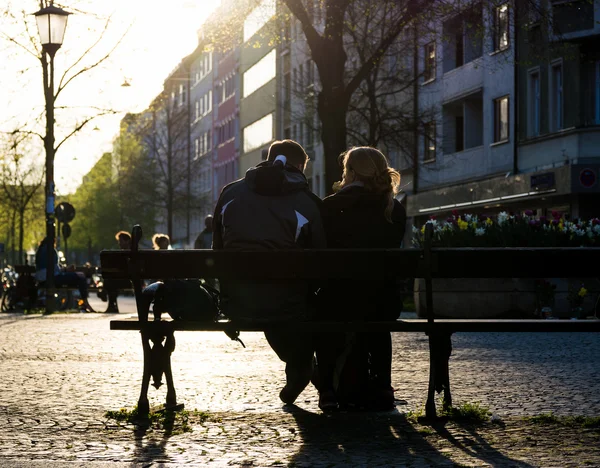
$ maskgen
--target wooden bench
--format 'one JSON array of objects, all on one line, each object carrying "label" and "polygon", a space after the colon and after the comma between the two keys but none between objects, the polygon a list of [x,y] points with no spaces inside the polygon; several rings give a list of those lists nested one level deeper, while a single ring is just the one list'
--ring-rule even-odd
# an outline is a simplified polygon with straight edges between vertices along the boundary
[{"label": "wooden bench", "polygon": [[[290,251],[244,252],[201,250],[139,250],[138,245],[142,235],[141,227],[136,225],[133,230],[132,251],[101,251],[101,264],[104,277],[117,279],[130,278],[133,284],[138,314],[138,320],[112,320],[110,330],[137,330],[141,332],[144,360],[142,385],[138,405],[139,414],[147,414],[149,410],[147,394],[151,375],[157,388],[164,373],[167,385],[166,408],[179,408],[172,376],[170,356],[174,347],[174,331],[262,331],[282,328],[310,332],[361,331],[421,332],[428,334],[430,354],[429,386],[425,410],[427,418],[436,418],[435,392],[444,392],[444,405],[452,405],[448,363],[451,350],[451,334],[457,332],[600,332],[600,320],[511,320],[435,319],[432,286],[432,278],[482,278],[595,277],[600,263],[600,248],[431,248],[431,228],[426,231],[426,245],[424,249],[315,250]],[[142,298],[142,278],[196,278],[209,277],[225,279],[302,279],[317,281],[331,279],[364,279],[366,271],[373,280],[386,280],[399,277],[425,278],[427,319],[398,320],[387,322],[341,322],[311,321],[289,324],[240,326],[230,322],[205,323],[163,320],[148,321],[149,304]]]}]

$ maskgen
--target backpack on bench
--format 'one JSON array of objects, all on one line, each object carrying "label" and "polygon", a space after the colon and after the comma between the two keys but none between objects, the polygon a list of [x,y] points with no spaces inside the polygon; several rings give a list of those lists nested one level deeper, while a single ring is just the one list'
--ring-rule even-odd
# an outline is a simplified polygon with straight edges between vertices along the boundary
[{"label": "backpack on bench", "polygon": [[179,320],[203,322],[214,322],[219,314],[218,301],[218,291],[198,280],[166,280],[156,282],[143,289],[143,294],[153,305],[155,320],[160,320],[160,315],[164,312],[168,313],[174,320]]}]

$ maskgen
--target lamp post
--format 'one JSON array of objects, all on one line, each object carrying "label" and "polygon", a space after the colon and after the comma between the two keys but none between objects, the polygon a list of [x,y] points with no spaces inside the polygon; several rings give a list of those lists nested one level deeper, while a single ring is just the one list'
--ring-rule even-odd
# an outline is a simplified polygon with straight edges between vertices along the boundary
[{"label": "lamp post", "polygon": [[55,299],[54,276],[54,268],[55,264],[54,255],[55,228],[54,219],[54,205],[55,197],[54,174],[55,141],[54,134],[54,58],[55,54],[62,44],[69,13],[53,5],[52,0],[49,5],[41,8],[35,15],[43,51],[40,58],[43,70],[43,81],[45,104],[46,126],[46,133],[44,138],[45,156],[46,184],[45,189],[46,237],[47,241],[46,246],[47,259],[46,266],[46,313],[53,313]]}]

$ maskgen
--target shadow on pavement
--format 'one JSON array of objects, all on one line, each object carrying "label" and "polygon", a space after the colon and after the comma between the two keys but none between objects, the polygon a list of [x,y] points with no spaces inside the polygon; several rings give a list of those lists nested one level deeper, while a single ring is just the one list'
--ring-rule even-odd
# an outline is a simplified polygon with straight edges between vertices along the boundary
[{"label": "shadow on pavement", "polygon": [[303,442],[301,449],[290,460],[290,466],[308,466],[338,464],[350,466],[393,465],[402,466],[418,457],[434,466],[448,464],[449,460],[426,441],[414,426],[407,421],[406,416],[395,411],[385,412],[342,412],[330,414],[312,413],[295,407],[289,411],[295,419]]},{"label": "shadow on pavement", "polygon": [[173,432],[175,418],[174,414],[170,414],[165,418],[163,426],[164,432],[161,438],[152,437],[146,438],[147,433],[150,428],[150,424],[138,426],[134,433],[135,442],[134,457],[135,463],[148,463],[148,464],[169,462],[169,457],[166,452],[166,447]]},{"label": "shadow on pavement", "polygon": [[467,433],[469,437],[464,437],[460,440],[447,430],[445,423],[433,424],[431,426],[439,436],[443,438],[467,455],[494,466],[507,466],[523,468],[534,467],[531,464],[509,458],[491,446],[487,439],[477,432],[477,427],[472,424],[462,423],[459,420],[454,423]]},{"label": "shadow on pavement", "polygon": [[[461,459],[465,456],[496,466],[530,467],[531,465],[511,459],[498,451],[473,427],[464,427],[471,438],[458,440],[443,424],[432,426],[435,433],[427,426],[419,427],[408,421],[405,414],[401,414],[397,410],[388,412],[342,412],[330,414],[312,413],[296,407],[292,407],[286,410],[295,418],[302,443],[300,450],[290,459],[290,466],[315,466],[324,465],[359,466],[388,465],[402,466],[418,463],[425,463],[431,466],[456,466],[448,454],[458,452],[438,438],[446,439],[455,448],[463,452]],[[435,438],[437,433],[439,444],[433,445],[426,437]]]}]

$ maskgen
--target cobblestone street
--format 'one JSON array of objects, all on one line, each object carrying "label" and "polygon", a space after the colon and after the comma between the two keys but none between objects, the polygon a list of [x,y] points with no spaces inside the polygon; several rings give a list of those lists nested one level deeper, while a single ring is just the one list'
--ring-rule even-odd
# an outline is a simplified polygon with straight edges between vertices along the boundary
[{"label": "cobblestone street", "polygon": [[[294,411],[283,409],[277,395],[283,383],[283,364],[279,362],[260,333],[244,333],[245,349],[221,333],[178,332],[173,367],[178,398],[190,410],[208,411],[213,416],[203,424],[190,417],[191,432],[167,435],[162,431],[138,432],[105,419],[105,411],[136,406],[142,369],[141,341],[135,332],[109,331],[109,320],[133,314],[133,299],[121,300],[121,314],[0,315],[0,432],[0,466],[84,466],[118,462],[148,466],[156,464],[234,466],[600,466],[600,431],[596,428],[533,424],[522,417],[542,414],[600,416],[600,339],[594,334],[457,334],[453,339],[454,350],[450,368],[455,404],[479,401],[504,422],[474,426],[454,422],[438,426],[422,426],[406,417],[408,412],[419,410],[425,401],[428,375],[427,337],[419,334],[395,334],[394,385],[397,397],[407,401],[394,412],[321,414],[317,407],[317,394],[311,387],[302,394]],[[163,403],[166,387],[150,390],[151,404]]]}]

